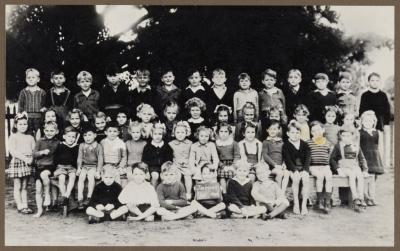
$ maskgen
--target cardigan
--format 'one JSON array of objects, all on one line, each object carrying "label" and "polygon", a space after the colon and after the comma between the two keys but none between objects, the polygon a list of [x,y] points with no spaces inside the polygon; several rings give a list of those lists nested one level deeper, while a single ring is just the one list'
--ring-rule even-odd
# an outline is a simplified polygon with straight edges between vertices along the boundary
[{"label": "cardigan", "polygon": [[164,142],[162,146],[158,147],[154,146],[151,142],[148,142],[144,147],[143,151],[142,160],[144,162],[148,165],[150,171],[153,172],[160,172],[161,170],[161,165],[165,163],[167,161],[172,161],[173,159],[173,152],[170,146]]},{"label": "cardigan", "polygon": [[283,158],[284,160],[288,170],[293,172],[296,171],[309,171],[310,161],[310,151],[309,147],[305,141],[301,140],[300,141],[300,145],[299,149],[296,149],[294,145],[289,141],[287,141],[284,143],[282,151],[283,151]]},{"label": "cardigan", "polygon": [[62,142],[57,147],[54,153],[54,163],[56,166],[59,165],[70,165],[74,167],[78,166],[77,165],[77,159],[78,155],[79,145],[75,145],[71,147]]},{"label": "cardigan", "polygon": [[118,197],[122,190],[122,188],[118,183],[114,182],[110,185],[108,186],[103,182],[101,182],[94,187],[93,193],[88,206],[91,207],[96,207],[96,205],[100,205],[107,206],[105,205],[110,204],[114,205],[115,209],[119,208],[121,205],[120,200],[119,202]]},{"label": "cardigan", "polygon": [[227,190],[226,199],[228,203],[234,204],[238,206],[239,208],[243,208],[245,206],[249,206],[253,204],[254,204],[254,200],[252,196],[251,197],[251,192],[253,185],[251,181],[250,180],[246,183],[242,185],[234,178],[235,179],[232,179],[228,180],[227,186]]}]

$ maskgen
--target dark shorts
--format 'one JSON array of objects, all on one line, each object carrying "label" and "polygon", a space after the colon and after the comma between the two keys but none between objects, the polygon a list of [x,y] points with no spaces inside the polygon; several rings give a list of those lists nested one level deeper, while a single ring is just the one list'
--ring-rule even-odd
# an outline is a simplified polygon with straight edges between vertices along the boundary
[{"label": "dark shorts", "polygon": [[202,201],[198,201],[201,205],[207,209],[209,209],[215,206],[220,203],[220,201],[214,200],[204,200]]},{"label": "dark shorts", "polygon": [[36,182],[36,180],[40,180],[41,179],[40,176],[41,172],[45,171],[46,170],[50,171],[50,176],[48,177],[52,177],[53,175],[55,170],[55,166],[51,165],[46,165],[48,166],[40,166],[36,167],[34,173],[33,171],[33,176],[35,180]]}]

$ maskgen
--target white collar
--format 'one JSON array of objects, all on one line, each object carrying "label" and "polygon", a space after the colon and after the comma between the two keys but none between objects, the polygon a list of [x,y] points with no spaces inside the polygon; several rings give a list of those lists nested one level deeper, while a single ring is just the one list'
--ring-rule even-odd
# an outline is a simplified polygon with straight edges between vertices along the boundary
[{"label": "white collar", "polygon": [[246,179],[243,181],[239,181],[236,176],[232,179],[238,182],[239,184],[243,186],[245,184],[249,182],[250,182],[250,180],[247,176]]},{"label": "white collar", "polygon": [[218,89],[222,90],[226,90],[227,88],[225,84],[220,87],[215,85],[214,83],[211,88],[215,90],[215,89],[220,90]]},{"label": "white collar", "polygon": [[75,143],[72,145],[67,145],[65,141],[63,141],[62,144],[69,148],[72,148],[76,146],[76,143]]},{"label": "white collar", "polygon": [[297,91],[295,92],[297,93],[298,92],[300,88],[300,84],[295,87],[289,86],[291,90]]},{"label": "white collar", "polygon": [[35,87],[27,86],[26,89],[27,91],[36,92],[34,91],[39,91],[40,89],[41,88],[37,85],[33,86]]},{"label": "white collar", "polygon": [[326,96],[328,93],[333,92],[327,88],[323,90],[316,89],[314,92],[319,92],[320,93],[324,96]]},{"label": "white collar", "polygon": [[190,84],[187,88],[186,86],[186,89],[191,89],[193,93],[194,91],[194,93],[198,91],[198,90],[202,90],[205,91],[205,89],[200,83],[200,85],[196,87],[192,87]]},{"label": "white collar", "polygon": [[188,122],[195,123],[195,124],[198,123],[202,123],[204,120],[204,118],[200,117],[196,119],[190,118],[189,117]]},{"label": "white collar", "polygon": [[146,92],[147,90],[151,90],[151,86],[150,85],[146,85],[146,87],[142,88],[138,86],[137,85],[136,89],[138,93],[142,92]]},{"label": "white collar", "polygon": [[89,90],[85,91],[82,90],[82,92],[87,98],[89,96],[91,92],[91,87]]},{"label": "white collar", "polygon": [[293,142],[289,139],[288,141],[298,150],[300,149],[300,145],[301,141],[300,139],[298,142]]},{"label": "white collar", "polygon": [[227,139],[229,140],[224,141],[219,140],[221,139],[217,139],[215,143],[216,143],[217,146],[228,146],[233,144],[233,138],[231,137],[229,138]]},{"label": "white collar", "polygon": [[154,143],[154,141],[151,141],[151,144],[156,147],[160,148],[164,145],[164,141],[163,141],[159,143]]},{"label": "white collar", "polygon": [[345,95],[353,94],[351,90],[343,91],[345,90],[338,90],[338,92],[336,93],[341,94],[347,94]]}]

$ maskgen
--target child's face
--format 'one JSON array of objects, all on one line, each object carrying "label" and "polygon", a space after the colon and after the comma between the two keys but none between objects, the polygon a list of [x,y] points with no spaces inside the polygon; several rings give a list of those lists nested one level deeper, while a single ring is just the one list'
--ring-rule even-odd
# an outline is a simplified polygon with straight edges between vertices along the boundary
[{"label": "child's face", "polygon": [[229,130],[227,126],[224,126],[220,128],[218,132],[218,135],[220,139],[224,141],[225,140],[229,139],[230,135]]},{"label": "child's face", "polygon": [[107,80],[111,86],[115,87],[119,85],[120,83],[120,79],[118,74],[114,75],[106,75]]},{"label": "child's face", "polygon": [[26,132],[28,128],[28,124],[27,119],[21,119],[17,121],[16,125],[17,131],[21,133],[25,133]]},{"label": "child's face", "polygon": [[269,178],[270,173],[271,173],[269,169],[265,168],[260,169],[262,170],[257,170],[256,173],[257,179],[263,182],[263,181],[267,181]]},{"label": "child's face", "polygon": [[367,117],[362,120],[362,124],[363,128],[368,130],[369,129],[373,129],[374,127],[375,122],[373,118]]},{"label": "child's face", "polygon": [[253,141],[254,140],[256,135],[256,131],[255,128],[251,127],[247,127],[244,134],[245,139],[249,141]]},{"label": "child's face", "polygon": [[315,82],[315,84],[318,90],[325,90],[327,87],[328,81],[325,79],[317,79]]},{"label": "child's face", "polygon": [[91,131],[87,131],[83,136],[85,143],[90,144],[94,142],[97,135],[96,134],[96,133]]},{"label": "child's face", "polygon": [[196,87],[200,85],[201,83],[201,78],[202,80],[200,73],[201,72],[194,72],[188,79],[189,82],[192,87]]},{"label": "child's face", "polygon": [[298,142],[300,139],[300,130],[299,130],[296,128],[291,127],[287,133],[288,138],[293,142]]},{"label": "child's face", "polygon": [[175,138],[179,141],[183,141],[186,137],[187,136],[186,133],[186,128],[182,126],[179,126],[175,128]]},{"label": "child's face", "polygon": [[280,130],[278,125],[271,125],[268,129],[268,135],[272,138],[277,137],[279,133]]},{"label": "child's face", "polygon": [[270,120],[275,120],[280,121],[281,117],[280,116],[280,112],[278,111],[271,111],[269,116]]},{"label": "child's face", "polygon": [[351,80],[344,78],[342,78],[339,83],[340,84],[340,88],[345,91],[349,90],[352,83]]},{"label": "child's face", "polygon": [[65,76],[63,75],[65,74],[59,74],[57,75],[53,75],[51,79],[51,82],[57,87],[62,87],[64,84],[66,80]]},{"label": "child's face", "polygon": [[138,168],[135,168],[133,171],[132,175],[132,179],[136,184],[140,184],[144,182],[145,180],[145,172]]},{"label": "child's face", "polygon": [[250,79],[246,78],[242,79],[239,80],[239,85],[240,89],[245,90],[249,89],[251,84]]},{"label": "child's face", "polygon": [[161,129],[155,129],[154,131],[153,129],[152,136],[152,140],[156,143],[161,143],[163,139],[163,130]]},{"label": "child's face", "polygon": [[249,169],[246,167],[241,167],[239,166],[236,171],[236,177],[239,179],[244,179],[248,176],[249,172]]},{"label": "child's face", "polygon": [[346,115],[343,119],[343,125],[354,125],[354,120],[355,122],[354,116],[350,115]]},{"label": "child's face", "polygon": [[297,87],[300,83],[302,80],[300,76],[298,74],[294,73],[290,73],[288,77],[288,81],[291,87]]},{"label": "child's face", "polygon": [[345,144],[351,144],[353,141],[353,134],[350,132],[342,132],[341,135],[341,141]]},{"label": "child's face", "polygon": [[77,136],[77,133],[75,132],[67,132],[69,133],[65,133],[63,136],[63,140],[64,139],[66,144],[69,145],[70,145],[74,144]]},{"label": "child's face", "polygon": [[254,109],[245,109],[243,112],[244,120],[247,122],[251,122],[253,121],[255,117],[255,113]]},{"label": "child's face", "polygon": [[80,124],[80,121],[81,123],[80,117],[78,113],[72,113],[69,119],[70,124],[75,128],[78,128]]},{"label": "child's face", "polygon": [[177,115],[177,109],[174,107],[167,107],[164,113],[164,114],[168,121],[174,121],[176,119]]},{"label": "child's face", "polygon": [[372,76],[369,81],[368,84],[369,82],[369,86],[370,88],[375,90],[380,89],[381,85],[381,79],[377,76]]},{"label": "child's face", "polygon": [[200,131],[198,136],[199,140],[200,145],[201,144],[205,144],[208,143],[210,135],[208,131],[209,130],[203,130],[201,131]]},{"label": "child's face", "polygon": [[270,89],[273,88],[276,82],[276,79],[268,75],[265,75],[263,81],[262,79],[262,84],[264,85],[266,89]]},{"label": "child's face", "polygon": [[45,117],[44,121],[47,122],[51,122],[49,121],[56,122],[56,116],[55,112],[50,110],[51,111],[49,111],[45,113]]},{"label": "child's face", "polygon": [[33,72],[28,72],[26,75],[26,82],[28,86],[34,86],[38,84],[40,80],[40,77],[36,74]]},{"label": "child's face", "polygon": [[168,72],[164,74],[161,79],[162,83],[163,83],[167,86],[171,86],[173,83],[175,79],[175,77],[173,73],[174,72]]},{"label": "child's face", "polygon": [[202,174],[202,180],[205,181],[210,181],[214,180],[214,178],[213,174],[210,170],[210,169],[205,167],[204,169],[203,167]]},{"label": "child's face", "polygon": [[317,138],[322,137],[324,132],[324,128],[323,128],[318,124],[314,125],[311,129],[311,134],[313,138]]},{"label": "child's face", "polygon": [[104,130],[105,126],[106,126],[106,122],[105,118],[95,118],[95,127],[99,130]]},{"label": "child's face", "polygon": [[308,116],[301,112],[296,114],[294,115],[296,116],[294,116],[296,120],[297,121],[302,124],[307,123],[308,119],[307,120]]},{"label": "child's face", "polygon": [[218,114],[218,121],[221,122],[228,122],[228,112],[226,111],[220,111]]},{"label": "child's face", "polygon": [[163,173],[163,183],[166,184],[172,184],[177,181],[177,177],[178,177],[177,173],[168,171]]},{"label": "child's face", "polygon": [[217,86],[222,86],[224,85],[226,81],[226,77],[224,73],[215,73],[217,74],[213,74],[212,82]]},{"label": "child's face", "polygon": [[107,186],[109,186],[113,184],[115,179],[115,175],[111,174],[113,173],[109,171],[103,174],[102,179],[103,183]]},{"label": "child's face", "polygon": [[119,132],[118,128],[114,127],[108,127],[106,131],[105,132],[105,133],[109,139],[113,140],[117,138],[119,134]]},{"label": "child's face", "polygon": [[91,82],[89,79],[82,79],[78,81],[78,87],[79,85],[83,92],[84,91],[88,91],[90,88],[92,84],[92,80]]},{"label": "child's face", "polygon": [[144,110],[140,113],[142,113],[141,116],[142,122],[147,123],[149,123],[151,119],[152,115],[152,113],[150,111]]},{"label": "child's face", "polygon": [[336,113],[332,111],[328,111],[325,115],[326,122],[330,124],[333,124],[335,122],[336,118]]},{"label": "child's face", "polygon": [[125,125],[127,121],[127,115],[124,113],[119,113],[118,112],[117,117],[116,119],[119,125]]},{"label": "child's face", "polygon": [[201,109],[198,107],[191,107],[190,110],[190,114],[193,119],[197,119],[200,118],[201,114]]},{"label": "child's face", "polygon": [[48,125],[50,126],[46,126],[44,129],[44,133],[46,138],[48,139],[52,139],[58,132],[58,131],[54,126]]},{"label": "child's face", "polygon": [[137,76],[137,80],[139,84],[140,88],[141,86],[142,88],[147,86],[150,80],[150,79],[149,75],[145,74],[138,74]]},{"label": "child's face", "polygon": [[131,127],[131,134],[132,138],[134,141],[138,141],[141,137],[141,128],[139,127]]}]

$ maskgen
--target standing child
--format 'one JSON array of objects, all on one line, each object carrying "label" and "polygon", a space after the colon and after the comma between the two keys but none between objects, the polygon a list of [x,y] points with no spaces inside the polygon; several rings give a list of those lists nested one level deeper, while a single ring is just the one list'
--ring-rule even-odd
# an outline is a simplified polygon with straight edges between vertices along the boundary
[{"label": "standing child", "polygon": [[259,108],[258,94],[255,90],[250,87],[251,86],[251,82],[250,77],[247,73],[241,73],[238,77],[239,81],[239,85],[240,89],[234,93],[233,100],[234,115],[234,119],[235,123],[243,121],[244,117],[243,110],[244,105],[249,102],[253,104],[255,108],[255,118],[258,118],[259,112],[258,110]]},{"label": "standing child", "polygon": [[192,179],[193,171],[189,167],[189,159],[190,149],[193,142],[187,139],[187,138],[191,133],[189,124],[185,121],[179,121],[175,126],[173,130],[172,135],[176,138],[169,142],[169,146],[173,149],[173,162],[180,172],[184,177],[184,181],[187,193],[185,198],[189,199],[191,198],[192,184]]},{"label": "standing child", "polygon": [[132,170],[133,164],[137,163],[142,161],[142,157],[144,148],[147,142],[146,141],[142,139],[143,129],[142,124],[136,121],[130,123],[129,128],[129,132],[131,135],[131,139],[126,142],[127,156],[127,175],[128,181],[131,180]]},{"label": "standing child", "polygon": [[182,93],[181,89],[177,87],[174,83],[175,77],[173,73],[172,69],[164,69],[161,74],[161,79],[162,85],[156,87],[157,103],[156,110],[157,114],[161,114],[163,111],[165,112],[166,105],[171,102],[173,102],[177,104],[180,103],[181,93]]},{"label": "standing child", "polygon": [[77,138],[76,136],[76,141],[75,143],[79,144],[83,142],[82,132],[82,128],[87,124],[84,121],[84,115],[81,110],[75,108],[75,109],[72,110],[68,112],[67,121],[68,119],[66,126],[72,126],[78,133]]},{"label": "standing child", "polygon": [[179,176],[180,178],[178,167],[171,161],[167,161],[162,165],[161,170],[161,175],[162,183],[158,185],[156,190],[160,204],[160,208],[157,209],[157,214],[161,216],[162,220],[176,220],[188,217],[198,210],[194,207],[189,205],[185,195],[186,191],[184,185],[180,181]]},{"label": "standing child", "polygon": [[174,139],[172,135],[173,129],[177,122],[177,118],[180,109],[177,102],[173,101],[168,101],[165,106],[164,111],[164,119],[163,121],[166,126],[166,131],[165,141],[167,142],[169,142]]},{"label": "standing child", "polygon": [[55,86],[51,88],[47,94],[46,99],[47,103],[45,107],[54,109],[58,118],[61,119],[62,123],[66,122],[68,112],[72,107],[72,103],[73,97],[71,97],[71,91],[67,88],[65,86],[66,79],[63,71],[59,69],[55,69],[51,74],[50,82]]},{"label": "standing child", "polygon": [[[58,128],[62,129],[63,127],[63,123],[59,122],[59,119],[57,115],[55,110],[53,108],[49,108],[44,112],[42,125],[43,125],[48,122],[53,122],[57,123],[58,127]],[[43,129],[44,128],[41,128],[37,130],[36,135],[35,137],[36,141],[43,137],[44,134]],[[62,137],[61,129],[60,131],[56,136],[57,139],[60,139],[60,133]]]},{"label": "standing child", "polygon": [[375,114],[372,110],[369,110],[364,112],[361,116],[362,129],[360,131],[360,146],[363,153],[367,162],[368,168],[368,173],[374,175],[374,181],[368,183],[365,187],[365,198],[367,206],[373,206],[377,205],[375,201],[375,182],[378,176],[384,173],[384,168],[378,148],[379,142],[379,134],[376,128],[378,120]]},{"label": "standing child", "polygon": [[105,113],[101,112],[97,112],[94,118],[94,124],[96,129],[95,134],[96,132],[96,140],[99,144],[104,138],[106,138],[105,132],[106,122],[106,117]]},{"label": "standing child", "polygon": [[191,202],[191,206],[195,207],[201,215],[204,215],[211,218],[216,218],[224,213],[226,206],[223,201],[222,191],[221,190],[220,185],[217,181],[216,177],[212,171],[214,169],[210,168],[210,163],[205,163],[201,168],[201,174],[202,178],[201,181],[196,184],[194,188],[195,194],[194,200]]},{"label": "standing child", "polygon": [[254,199],[257,206],[261,206],[265,207],[266,213],[262,215],[263,220],[271,219],[275,217],[278,217],[282,219],[287,219],[284,213],[286,209],[290,204],[286,197],[285,198],[285,193],[277,183],[269,179],[270,171],[267,167],[259,167],[256,169],[256,173],[258,181],[254,182],[252,187],[251,194]]},{"label": "standing child", "polygon": [[309,91],[304,85],[300,85],[302,81],[302,75],[299,69],[291,69],[288,74],[288,85],[284,85],[283,91],[285,98],[290,102],[286,102],[286,113],[288,116],[288,122],[293,118],[295,109],[298,105],[303,104],[309,107],[310,100],[309,95]]},{"label": "standing child", "polygon": [[310,129],[308,123],[308,118],[310,114],[308,109],[305,105],[299,104],[301,105],[297,106],[294,112],[294,120],[290,121],[290,123],[294,122],[300,129],[300,139],[304,141],[306,141],[310,140]]},{"label": "standing child", "polygon": [[27,134],[28,124],[28,116],[26,112],[21,113],[17,113],[14,119],[13,132],[9,138],[9,151],[12,157],[8,170],[8,176],[13,179],[14,197],[18,212],[25,214],[29,214],[33,212],[28,206],[27,191],[27,183],[32,171],[33,153],[35,146],[35,141],[32,136]]},{"label": "standing child", "polygon": [[237,163],[236,173],[234,178],[229,180],[227,186],[227,196],[226,200],[228,204],[228,211],[232,213],[232,217],[236,218],[251,217],[257,217],[267,212],[265,206],[256,206],[253,198],[251,194],[252,193],[253,183],[250,178],[248,178],[250,166],[248,163],[242,162],[244,163]]},{"label": "standing child", "polygon": [[282,151],[283,151],[283,157],[288,170],[290,171],[290,177],[292,181],[292,186],[294,202],[293,212],[296,214],[300,214],[299,197],[299,190],[300,180],[302,183],[302,199],[301,214],[305,215],[308,213],[307,206],[309,179],[310,153],[309,147],[306,142],[300,139],[300,129],[296,123],[290,123],[288,126],[287,136],[288,134],[288,141],[284,143]]},{"label": "standing child", "polygon": [[[100,177],[100,172],[102,171],[103,163],[103,157],[104,153],[101,144],[95,141],[97,135],[94,128],[90,126],[84,127],[83,134],[84,142],[79,145],[78,157],[77,162],[77,170],[76,175],[79,176],[78,185],[78,209],[82,209],[89,204],[89,202],[91,199],[95,185],[95,179]],[[87,196],[85,201],[83,200],[84,198],[83,194],[85,181],[87,178],[88,182],[88,187]]]},{"label": "standing child", "polygon": [[317,73],[314,77],[313,81],[317,89],[312,92],[310,96],[311,102],[310,108],[312,120],[316,120],[322,123],[324,120],[324,113],[325,107],[329,106],[333,106],[337,104],[336,96],[334,92],[328,89],[328,85],[329,81],[328,75],[324,73]]},{"label": "standing child", "polygon": [[231,118],[232,112],[231,106],[230,108],[229,106],[222,104],[218,105],[217,105],[214,111],[214,113],[216,116],[216,122],[214,127],[213,125],[213,130],[215,134],[217,134],[218,137],[217,131],[217,127],[219,123],[226,123],[229,125],[230,129],[232,132],[232,138],[234,138],[235,126],[231,124],[232,120]]},{"label": "standing child", "polygon": [[116,120],[119,126],[120,133],[119,136],[124,142],[128,141],[130,139],[130,135],[128,130],[129,128],[128,122],[129,123],[127,116],[127,112],[124,110],[122,109],[116,112]]},{"label": "standing child", "polygon": [[360,141],[360,131],[359,133],[360,127],[359,120],[356,120],[356,116],[354,113],[350,112],[345,112],[343,115],[342,127],[348,127],[353,129],[354,138],[353,139],[355,143],[355,144],[359,145]]},{"label": "standing child", "polygon": [[206,109],[206,104],[199,98],[195,97],[190,99],[185,103],[185,107],[190,115],[190,117],[188,120],[188,122],[190,126],[192,134],[189,138],[191,140],[195,142],[196,138],[194,135],[197,130],[200,126],[208,126],[208,124],[206,120],[202,115],[202,114]]},{"label": "standing child", "polygon": [[356,116],[358,116],[357,99],[355,95],[350,88],[352,84],[352,75],[348,72],[342,72],[339,76],[338,88],[336,96],[338,106],[342,109],[344,113],[352,113]]},{"label": "standing child", "polygon": [[[50,192],[50,177],[52,176],[55,169],[54,162],[54,153],[59,143],[55,136],[58,132],[58,125],[54,122],[49,122],[44,125],[44,137],[37,141],[33,155],[36,160],[37,167],[35,171],[35,175],[36,197],[35,195],[38,211],[34,217],[40,217],[43,212],[43,206],[47,207],[51,205]],[[44,194],[45,198],[43,203],[42,190],[44,187]]]},{"label": "standing child", "polygon": [[226,194],[226,185],[227,179],[233,178],[235,172],[234,165],[240,158],[240,150],[238,144],[233,139],[232,133],[233,133],[231,126],[228,124],[223,122],[218,124],[216,130],[218,135],[218,139],[216,141],[216,146],[220,163],[219,161],[218,176],[220,182],[223,194]]},{"label": "standing child", "polygon": [[149,171],[147,166],[144,162],[134,163],[133,168],[132,179],[122,191],[118,197],[119,202],[126,205],[123,207],[128,210],[131,215],[127,217],[129,221],[138,221],[142,220],[149,221],[154,221],[154,214],[160,206],[157,194],[154,187],[149,183],[145,179],[146,175]]},{"label": "standing child", "polygon": [[88,222],[89,224],[102,222],[107,219],[114,220],[118,219],[125,220],[125,216],[128,212],[127,206],[122,206],[118,198],[123,188],[117,183],[115,182],[116,172],[111,168],[106,168],[102,176],[102,182],[96,185],[93,192],[93,195],[86,210],[86,214],[88,215]]},{"label": "standing child", "polygon": [[211,129],[204,126],[200,126],[196,131],[195,136],[198,141],[192,145],[190,149],[189,160],[189,166],[193,172],[193,180],[201,180],[201,166],[205,163],[210,163],[210,167],[215,174],[215,176],[218,168],[219,160],[218,155],[215,144],[212,142],[210,142],[213,133]]},{"label": "standing child", "polygon": [[128,116],[133,120],[137,120],[136,114],[138,106],[142,104],[142,103],[146,104],[150,104],[154,103],[155,97],[155,93],[150,84],[150,71],[146,69],[139,69],[136,73],[138,83],[139,83],[137,87],[131,91],[130,91],[128,96],[129,96],[128,106],[131,110],[132,112],[133,113]]},{"label": "standing child", "polygon": [[215,111],[217,106],[222,105],[229,106],[232,110],[233,104],[233,102],[234,88],[229,88],[226,84],[227,79],[225,71],[222,69],[218,69],[218,68],[213,71],[212,76],[212,81],[213,85],[209,88],[207,90],[207,104],[207,108],[211,111]]},{"label": "standing child", "polygon": [[334,147],[333,146],[337,144],[338,140],[338,133],[340,129],[340,128],[337,123],[337,119],[340,113],[340,108],[336,106],[329,106],[325,108],[325,125],[324,123],[325,136],[331,147],[332,148]]},{"label": "standing child", "polygon": [[168,161],[172,161],[173,157],[173,151],[169,145],[162,140],[165,135],[166,131],[165,125],[161,123],[155,123],[151,130],[151,136],[152,140],[148,142],[145,146],[143,150],[142,161],[148,165],[151,178],[151,184],[156,188],[158,183],[160,171],[161,171],[161,166],[164,162]]},{"label": "standing child", "polygon": [[151,105],[142,103],[137,108],[137,118],[139,118],[141,122],[143,130],[142,131],[143,133],[142,138],[146,140],[149,140],[151,136],[151,132],[153,127],[153,122],[157,116],[152,106]]},{"label": "standing child", "polygon": [[24,111],[28,113],[28,134],[34,135],[40,129],[41,125],[41,119],[42,115],[41,112],[45,111],[45,102],[46,92],[37,85],[40,81],[40,76],[39,71],[33,68],[30,68],[25,71],[27,87],[22,90],[19,95],[18,102],[18,112],[20,113]]},{"label": "standing child", "polygon": [[95,115],[99,110],[99,103],[100,95],[98,91],[91,89],[92,82],[93,78],[89,72],[85,71],[81,71],[77,76],[77,85],[81,88],[81,92],[77,93],[74,97],[74,103],[73,108],[77,108],[83,112],[85,121],[92,121]]},{"label": "standing child", "polygon": [[242,140],[243,140],[244,136],[243,132],[245,127],[247,126],[245,125],[249,123],[257,125],[256,126],[256,137],[257,139],[261,139],[261,133],[262,127],[261,122],[256,120],[256,108],[253,103],[249,102],[248,102],[243,106],[242,111],[243,117],[243,121],[237,123],[235,127],[234,139],[238,142]]},{"label": "standing child", "polygon": [[268,129],[268,135],[267,139],[263,142],[262,149],[262,153],[264,161],[269,165],[272,174],[275,175],[275,180],[281,189],[285,192],[289,181],[290,174],[285,165],[283,161],[283,156],[282,149],[284,144],[282,139],[279,135],[281,134],[281,126],[279,122],[275,120],[272,120]]},{"label": "standing child", "polygon": [[200,71],[201,70],[195,69],[189,69],[187,73],[187,76],[189,83],[188,87],[183,91],[181,99],[182,105],[186,105],[187,101],[195,97],[203,101],[204,103],[207,99],[207,94],[205,89],[201,82],[202,78]]},{"label": "standing child", "polygon": [[[323,211],[328,214],[331,209],[331,203],[330,203],[333,186],[332,181],[332,173],[330,169],[329,163],[330,151],[330,146],[327,140],[324,136],[324,129],[322,124],[318,121],[313,121],[310,126],[311,130],[312,139],[307,142],[310,149],[310,172],[316,179],[317,203],[316,205],[318,209]],[[325,180],[325,186],[323,185]]]},{"label": "standing child", "polygon": [[[63,140],[57,147],[54,154],[54,165],[57,167],[54,173],[54,177],[58,178],[59,184],[59,188],[61,195],[61,205],[64,206],[68,205],[69,198],[73,189],[75,184],[77,160],[78,156],[79,145],[76,144],[76,138],[78,133],[71,125],[65,128],[63,135]],[[66,185],[66,180],[68,177],[68,182]]]},{"label": "standing child", "polygon": [[111,121],[106,125],[106,129],[105,133],[107,137],[101,141],[100,145],[101,144],[103,148],[104,158],[104,163],[109,165],[116,169],[118,174],[115,179],[117,183],[122,185],[121,175],[123,177],[126,173],[126,167],[127,159],[126,146],[124,142],[118,137],[119,131],[117,122]]},{"label": "standing child", "polygon": [[363,153],[361,149],[358,144],[354,144],[354,129],[350,127],[345,126],[340,129],[339,134],[339,143],[335,145],[332,151],[330,158],[330,163],[333,173],[350,178],[349,179],[349,184],[352,195],[353,201],[353,207],[356,212],[360,212],[366,205],[364,201],[364,176],[368,176],[368,167]]},{"label": "standing child", "polygon": [[262,157],[262,144],[257,138],[256,140],[257,127],[255,124],[250,122],[251,123],[247,123],[243,129],[242,134],[245,138],[238,143],[240,151],[241,159],[245,163],[249,164],[249,177],[252,182],[254,182],[256,178],[255,175],[255,168],[259,166],[266,165]]}]

